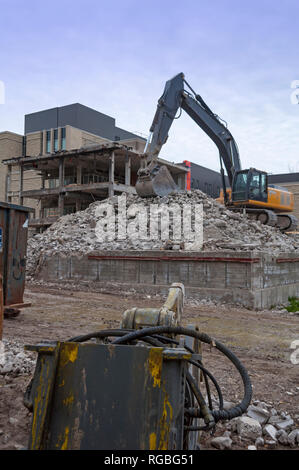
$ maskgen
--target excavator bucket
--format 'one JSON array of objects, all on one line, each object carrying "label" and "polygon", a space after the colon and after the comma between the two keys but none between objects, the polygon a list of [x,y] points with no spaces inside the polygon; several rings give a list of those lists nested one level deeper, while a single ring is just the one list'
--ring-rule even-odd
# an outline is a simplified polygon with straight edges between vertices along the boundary
[{"label": "excavator bucket", "polygon": [[135,187],[138,195],[141,197],[154,197],[158,196],[161,197],[169,195],[167,194],[178,192],[178,188],[166,166],[159,167],[155,167],[150,173],[139,174],[137,182]]}]

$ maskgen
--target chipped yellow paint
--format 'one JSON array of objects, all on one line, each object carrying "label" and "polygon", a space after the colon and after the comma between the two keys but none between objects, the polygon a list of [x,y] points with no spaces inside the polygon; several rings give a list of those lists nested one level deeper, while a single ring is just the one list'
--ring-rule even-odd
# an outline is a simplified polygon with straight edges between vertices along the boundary
[{"label": "chipped yellow paint", "polygon": [[163,360],[160,348],[152,348],[150,351],[149,355],[148,364],[149,371],[154,381],[153,386],[156,387],[156,386],[160,387],[161,383],[162,361]]},{"label": "chipped yellow paint", "polygon": [[[180,355],[180,360],[189,360],[191,357],[192,356],[191,353],[188,353]],[[176,360],[177,362],[178,358],[176,355],[173,355],[169,354],[168,356],[166,353],[164,357],[168,359],[166,360]]]},{"label": "chipped yellow paint", "polygon": [[60,360],[61,367],[65,366],[70,362],[74,363],[76,360],[78,355],[78,351],[79,345],[76,343],[67,343],[66,345],[65,343],[61,349],[61,353]]},{"label": "chipped yellow paint", "polygon": [[[38,432],[38,424],[37,420],[38,416],[41,416],[43,408],[42,406],[43,402],[44,395],[43,391],[45,385],[43,379],[43,375],[41,374],[38,385],[36,391],[37,392],[34,401],[34,411],[33,416],[31,436],[32,436],[32,449],[35,449],[39,437]],[[44,368],[45,366],[45,359],[43,358],[41,362],[41,367]],[[48,376],[48,373],[49,367],[47,363],[46,376]]]},{"label": "chipped yellow paint", "polygon": [[61,450],[65,450],[67,449],[69,434],[69,427],[66,427],[65,432],[64,442],[63,443],[61,447]]},{"label": "chipped yellow paint", "polygon": [[156,443],[157,439],[156,432],[155,434],[154,432],[150,434],[149,439],[149,450],[156,450]]},{"label": "chipped yellow paint", "polygon": [[63,405],[66,406],[72,405],[74,401],[74,397],[75,396],[71,395],[70,396],[64,399],[63,401]]},{"label": "chipped yellow paint", "polygon": [[165,396],[164,394],[163,409],[162,416],[160,422],[160,434],[159,449],[157,450],[167,450],[168,448],[168,443],[169,435],[173,417],[173,410],[171,405],[169,401],[169,397],[167,393],[164,391]]},{"label": "chipped yellow paint", "polygon": [[108,345],[107,347],[109,354],[110,358],[112,359],[115,354],[115,345]]}]

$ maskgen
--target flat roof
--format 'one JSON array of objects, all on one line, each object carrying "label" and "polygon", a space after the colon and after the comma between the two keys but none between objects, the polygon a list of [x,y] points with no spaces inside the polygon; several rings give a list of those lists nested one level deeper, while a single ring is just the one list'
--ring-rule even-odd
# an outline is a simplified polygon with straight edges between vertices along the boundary
[{"label": "flat roof", "polygon": [[17,210],[25,212],[33,212],[34,210],[35,209],[25,206],[18,205],[4,202],[0,202],[0,208],[10,209]]},{"label": "flat roof", "polygon": [[[94,144],[87,147],[65,151],[60,151],[53,153],[35,156],[27,156],[15,157],[3,160],[2,163],[8,165],[24,164],[25,165],[32,164],[32,165],[49,161],[53,162],[57,159],[62,158],[68,158],[72,157],[79,158],[82,156],[98,153],[99,154],[103,154],[108,151],[108,152],[119,151],[123,156],[127,155],[133,157],[135,161],[135,165],[139,166],[140,159],[142,154],[136,152],[130,149],[130,147],[123,144],[119,144],[117,141],[105,144]],[[178,163],[170,162],[159,157],[157,162],[170,168],[171,168],[174,173],[186,173],[190,170]]]}]

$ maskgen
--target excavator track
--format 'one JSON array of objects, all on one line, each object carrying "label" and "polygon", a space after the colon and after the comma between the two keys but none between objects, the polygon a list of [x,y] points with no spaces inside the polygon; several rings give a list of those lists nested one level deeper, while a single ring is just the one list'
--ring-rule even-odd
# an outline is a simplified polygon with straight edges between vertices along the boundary
[{"label": "excavator track", "polygon": [[295,216],[286,214],[277,214],[277,218],[278,220],[277,225],[280,229],[281,231],[286,232],[293,231],[297,229],[298,224],[298,220]]},{"label": "excavator track", "polygon": [[245,211],[248,216],[253,219],[259,221],[262,225],[267,225],[278,228],[283,232],[287,232],[291,231],[296,230],[298,225],[298,221],[296,217],[292,215],[288,214],[277,214],[273,211],[265,209],[240,208],[234,208],[230,207],[230,211],[231,210],[239,212]]}]

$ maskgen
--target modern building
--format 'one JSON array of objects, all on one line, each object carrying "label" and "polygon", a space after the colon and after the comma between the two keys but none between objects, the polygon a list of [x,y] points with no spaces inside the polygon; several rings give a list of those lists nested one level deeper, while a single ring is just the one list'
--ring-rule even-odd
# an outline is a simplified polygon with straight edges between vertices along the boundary
[{"label": "modern building", "polygon": [[[41,176],[36,170],[26,171],[26,175],[21,175],[18,166],[9,167],[1,164],[5,160],[16,157],[31,157],[50,154],[60,151],[67,151],[84,147],[94,144],[101,144],[113,141],[123,142],[136,152],[142,152],[145,145],[145,138],[117,127],[115,119],[88,107],[77,103],[66,106],[49,109],[26,115],[24,121],[24,135],[22,135],[7,131],[0,133],[0,200],[15,202],[19,201],[20,183],[21,177],[23,190],[33,190],[41,187]],[[38,210],[40,206],[39,201],[25,198],[23,203]]]},{"label": "modern building", "polygon": [[[220,172],[215,171],[194,163],[186,160],[182,164],[187,168],[191,169],[187,180],[187,189],[198,189],[212,197],[215,198],[219,197],[220,193],[220,189],[222,188],[222,184]],[[229,186],[229,182],[227,177],[225,177],[225,181],[228,188]]]}]

